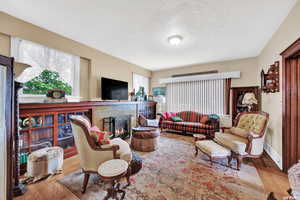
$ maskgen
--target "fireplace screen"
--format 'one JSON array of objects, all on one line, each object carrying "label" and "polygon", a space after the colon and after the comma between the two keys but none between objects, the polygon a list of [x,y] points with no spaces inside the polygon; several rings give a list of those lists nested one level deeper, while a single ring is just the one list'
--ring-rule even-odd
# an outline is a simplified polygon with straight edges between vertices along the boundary
[{"label": "fireplace screen", "polygon": [[131,115],[125,115],[121,116],[114,116],[108,117],[103,119],[103,130],[106,131],[111,132],[112,134],[112,138],[119,137],[123,139],[129,138],[131,133]]}]

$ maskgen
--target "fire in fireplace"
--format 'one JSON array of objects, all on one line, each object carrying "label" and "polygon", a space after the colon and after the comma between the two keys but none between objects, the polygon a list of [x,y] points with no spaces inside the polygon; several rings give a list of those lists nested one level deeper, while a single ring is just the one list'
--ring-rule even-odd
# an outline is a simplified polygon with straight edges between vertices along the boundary
[{"label": "fire in fireplace", "polygon": [[123,139],[129,138],[131,133],[131,115],[124,115],[120,116],[113,116],[105,118],[103,118],[103,130],[106,131],[111,132],[112,134],[112,138],[119,137]]}]

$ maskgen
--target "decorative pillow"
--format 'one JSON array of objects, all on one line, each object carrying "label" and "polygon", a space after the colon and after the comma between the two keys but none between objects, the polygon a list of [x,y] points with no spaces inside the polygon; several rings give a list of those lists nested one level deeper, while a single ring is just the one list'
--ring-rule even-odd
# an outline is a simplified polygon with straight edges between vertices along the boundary
[{"label": "decorative pillow", "polygon": [[247,138],[249,134],[249,130],[248,132],[247,130],[235,127],[233,127],[229,129],[232,134],[243,137]]},{"label": "decorative pillow", "polygon": [[177,112],[167,112],[165,113],[166,117],[166,120],[171,121],[172,120],[171,117],[176,116],[177,116]]},{"label": "decorative pillow", "polygon": [[172,116],[171,119],[171,121],[176,122],[182,122],[183,121],[182,118],[181,118],[177,116]]},{"label": "decorative pillow", "polygon": [[89,131],[91,136],[97,144],[103,145],[104,144],[110,144],[110,139],[109,141],[110,135],[110,133],[103,131],[102,131],[96,126],[94,126],[89,129]]},{"label": "decorative pillow", "polygon": [[203,115],[201,119],[200,118],[200,123],[205,124],[209,121],[209,119],[208,115]]},{"label": "decorative pillow", "polygon": [[211,119],[220,120],[220,116],[216,114],[211,114],[207,116]]}]

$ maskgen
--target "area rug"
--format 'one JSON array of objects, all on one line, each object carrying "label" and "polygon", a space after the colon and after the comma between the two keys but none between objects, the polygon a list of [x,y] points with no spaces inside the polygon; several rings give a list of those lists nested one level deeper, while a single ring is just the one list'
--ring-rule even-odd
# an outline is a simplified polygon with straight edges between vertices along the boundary
[{"label": "area rug", "polygon": [[[248,163],[243,164],[240,171],[235,170],[227,167],[227,160],[219,160],[214,163],[212,168],[208,159],[205,155],[200,153],[196,158],[194,154],[193,137],[184,136],[177,136],[173,134],[161,134],[159,145],[159,149],[154,152],[143,154],[143,167],[141,171],[131,178],[132,185],[126,188],[125,187],[126,195],[125,199],[132,200],[251,200],[257,200],[266,199],[266,195],[264,191],[263,185],[255,168]],[[83,175],[80,169],[61,178],[59,182],[65,186],[80,199],[89,200],[103,199],[106,194],[106,189],[109,185],[99,180],[96,175],[91,177],[85,194],[81,194],[80,190],[83,180]],[[127,185],[124,179],[123,186]],[[237,164],[233,162],[233,165]]]}]

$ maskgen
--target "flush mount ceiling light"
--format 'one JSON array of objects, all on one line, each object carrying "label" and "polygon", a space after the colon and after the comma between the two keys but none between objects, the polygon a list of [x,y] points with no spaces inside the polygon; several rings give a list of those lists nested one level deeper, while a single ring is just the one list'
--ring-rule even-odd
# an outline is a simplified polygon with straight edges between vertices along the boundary
[{"label": "flush mount ceiling light", "polygon": [[177,46],[182,42],[183,38],[182,36],[178,35],[175,35],[168,37],[168,41],[171,45],[176,46]]}]

